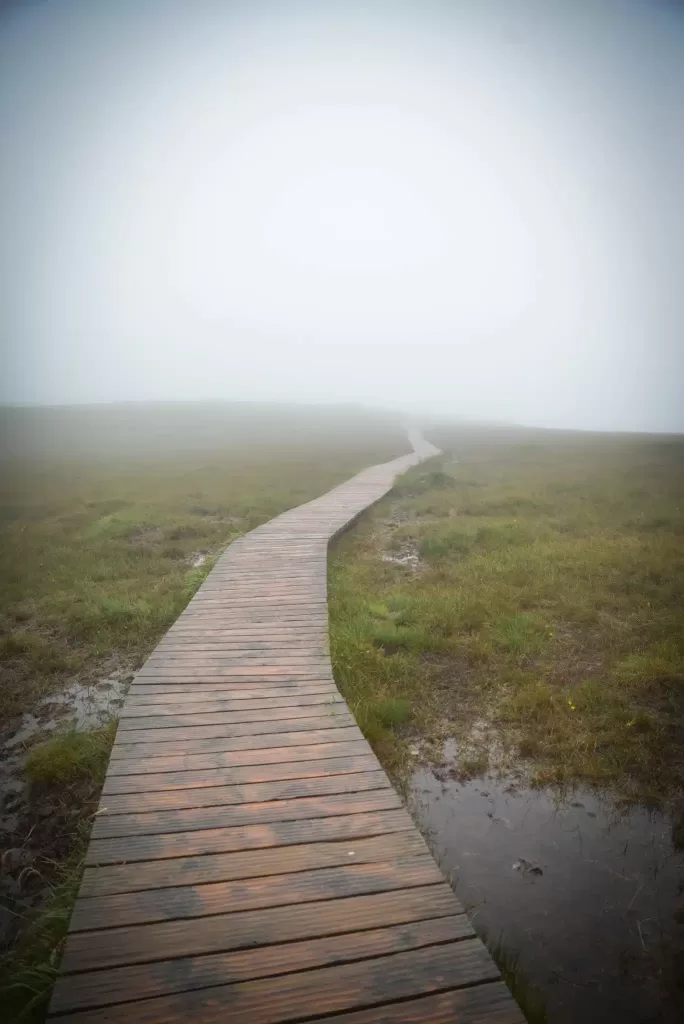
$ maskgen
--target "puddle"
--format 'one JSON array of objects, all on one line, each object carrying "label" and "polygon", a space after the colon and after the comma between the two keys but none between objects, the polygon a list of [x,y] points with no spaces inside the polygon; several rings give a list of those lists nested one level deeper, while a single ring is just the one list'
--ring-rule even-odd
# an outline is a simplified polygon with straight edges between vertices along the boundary
[{"label": "puddle", "polygon": [[380,559],[384,562],[410,568],[415,570],[419,568],[421,564],[421,558],[416,548],[408,546],[397,551],[383,553]]},{"label": "puddle", "polygon": [[440,779],[425,766],[412,777],[412,810],[444,872],[450,876],[478,931],[517,960],[517,971],[544,997],[549,1024],[674,1024],[684,1018],[684,853],[673,846],[673,823],[667,816],[638,807],[621,814],[589,792],[575,792],[567,802],[558,804],[549,792],[520,789],[516,782],[486,777],[465,782]]}]

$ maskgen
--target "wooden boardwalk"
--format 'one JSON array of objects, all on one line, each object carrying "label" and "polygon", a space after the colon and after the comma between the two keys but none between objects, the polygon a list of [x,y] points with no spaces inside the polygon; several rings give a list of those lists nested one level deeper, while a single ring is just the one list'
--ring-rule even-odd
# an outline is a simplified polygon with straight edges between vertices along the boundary
[{"label": "wooden boardwalk", "polygon": [[328,540],[390,488],[396,475],[435,450],[419,438],[412,438],[416,453],[367,470],[318,499],[282,515],[232,544],[134,679],[124,705],[86,861],[86,867],[50,1009],[50,1018],[92,1024],[147,1024],[176,1021],[259,1024],[320,1020],[343,1024],[454,1022],[520,1024],[521,1014],[335,686],[327,646],[326,559]]}]

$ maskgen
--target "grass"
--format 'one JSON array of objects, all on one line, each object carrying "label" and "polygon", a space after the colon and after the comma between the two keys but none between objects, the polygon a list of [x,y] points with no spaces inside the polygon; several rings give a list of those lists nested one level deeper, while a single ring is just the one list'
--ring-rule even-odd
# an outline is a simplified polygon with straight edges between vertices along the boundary
[{"label": "grass", "polygon": [[35,746],[28,752],[25,762],[25,770],[30,784],[51,783],[71,783],[86,779],[100,779],[104,776],[117,724],[113,721],[101,729],[80,731],[73,728]]},{"label": "grass", "polygon": [[0,974],[0,994],[9,1019],[17,1022],[42,1020],[51,989],[58,972],[64,938],[80,882],[91,823],[104,777],[117,724],[113,721],[100,729],[81,731],[70,729],[31,749],[26,760],[26,773],[35,794],[30,813],[35,828],[48,811],[62,834],[66,852],[58,861],[39,863],[43,881],[48,880],[49,895],[37,912],[27,918],[9,954],[4,957]]},{"label": "grass", "polygon": [[[443,740],[451,734],[459,740],[464,764],[522,767],[532,783],[608,787],[621,799],[659,804],[682,800],[684,779],[684,441],[674,438],[515,431],[448,429],[427,434],[445,454],[406,475],[393,493],[337,544],[331,566],[331,641],[336,678],[387,767],[399,778],[411,765],[409,746],[419,740],[422,749],[440,758]],[[411,707],[410,723],[376,729],[374,707],[398,700]],[[407,550],[420,556],[410,565],[394,558]]]},{"label": "grass", "polygon": [[[392,419],[355,408],[294,408],[209,403],[194,405],[132,405],[30,410],[0,410],[0,628],[0,662],[4,679],[0,697],[0,737],[12,736],[27,712],[41,719],[53,716],[50,700],[74,680],[88,683],[112,677],[129,678],[169,627],[210,570],[217,556],[232,540],[288,508],[311,499],[365,467],[406,452],[405,434]],[[2,957],[4,995],[12,1020],[42,1020],[80,875],[82,859],[115,728],[114,721],[102,729],[83,731],[68,729],[25,751],[24,775],[29,792],[16,830],[2,845],[31,852],[33,867],[52,895],[29,914],[16,905],[23,924]],[[400,706],[388,705],[377,719],[379,729],[404,715]]]}]

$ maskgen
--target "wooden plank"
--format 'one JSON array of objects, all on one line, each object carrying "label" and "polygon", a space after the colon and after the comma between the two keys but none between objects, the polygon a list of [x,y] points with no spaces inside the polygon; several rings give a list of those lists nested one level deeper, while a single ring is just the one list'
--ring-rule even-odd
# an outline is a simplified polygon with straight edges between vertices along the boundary
[{"label": "wooden plank", "polygon": [[167,737],[167,731],[163,729],[152,729],[146,742],[129,741],[130,732],[123,732],[112,749],[111,760],[128,760],[175,754],[181,748],[186,755],[247,749],[259,749],[275,743],[286,746],[316,742],[332,742],[339,734],[342,742],[358,736],[354,720],[349,714],[312,719],[300,719],[255,723],[244,723],[219,729],[219,735],[207,737],[189,735],[181,744]]},{"label": "wooden plank", "polygon": [[[253,707],[288,706],[298,704],[333,702],[343,700],[336,688],[329,682],[310,684],[287,684],[279,688],[252,688],[235,693],[230,684],[220,683],[205,683],[200,689],[193,686],[185,687],[181,684],[141,685],[132,684],[127,696],[124,710],[141,705],[173,702],[186,703],[201,701],[235,701],[236,710]],[[262,704],[242,704],[241,701],[262,701]]]},{"label": "wooden plank", "polygon": [[[503,982],[496,981],[488,984],[452,990],[434,995],[345,1014],[325,1017],[325,1024],[387,1024],[388,1019],[394,1024],[488,1024],[525,1024],[525,1018],[512,999],[509,991]],[[323,1018],[316,1017],[310,1024],[323,1024]]]},{"label": "wooden plank", "polygon": [[[149,703],[132,703],[127,705],[121,719],[124,728],[140,728],[129,720],[150,717],[160,718],[165,715],[175,717],[201,715],[242,715],[242,721],[259,721],[267,720],[269,716],[283,712],[289,717],[305,717],[311,713],[320,714],[328,709],[332,712],[346,710],[346,706],[340,697],[335,698],[328,690],[323,693],[279,698],[239,701],[234,699],[233,693],[225,699],[221,696],[205,694],[203,700],[174,700],[172,695],[165,701],[152,702],[154,697],[145,698]],[[249,717],[245,717],[247,712],[258,712]],[[233,717],[233,721],[239,721],[238,717]]]},{"label": "wooden plank", "polygon": [[[459,942],[402,952],[385,957],[315,970],[313,975],[308,971],[226,985],[145,1000],[136,1007],[136,1024],[156,1024],[160,1022],[193,1019],[208,1024],[225,1024],[228,1014],[231,1024],[275,1024],[279,1022],[296,1021],[320,1011],[323,992],[326,1008],[332,1012],[368,1006],[381,1006],[411,997],[499,979],[496,969],[480,940],[465,939]],[[130,1011],[125,1003],[107,1010],[88,1013],[86,1020],[128,1024]],[[65,1020],[84,1020],[83,1015],[68,1015]]]},{"label": "wooden plank", "polygon": [[355,864],[250,879],[248,883],[244,880],[189,886],[170,887],[109,896],[77,899],[69,926],[72,932],[87,931],[139,924],[203,917],[216,914],[319,901],[445,883],[430,853],[406,860]]},{"label": "wooden plank", "polygon": [[143,963],[174,957],[188,957],[362,930],[458,914],[461,908],[447,885],[443,883],[425,887],[304,904],[216,915],[206,918],[172,921],[92,932],[73,933],[67,940],[62,966],[63,974],[136,963]]},{"label": "wooden plank", "polygon": [[135,813],[236,804],[243,804],[303,797],[365,791],[390,786],[384,771],[371,771],[326,775],[310,779],[287,780],[283,781],[179,790],[110,796],[103,798],[97,815]]},{"label": "wooden plank", "polygon": [[325,818],[342,814],[363,813],[381,810],[391,810],[401,807],[401,802],[394,790],[382,779],[380,788],[320,796],[310,796],[286,800],[273,800],[239,804],[113,815],[99,815],[93,824],[92,839],[101,839],[128,836],[142,836],[274,822],[285,822],[311,818]]},{"label": "wooden plank", "polygon": [[243,826],[225,827],[195,831],[110,839],[95,839],[91,841],[85,859],[86,865],[126,863],[145,860],[157,860],[287,845],[363,837],[406,830],[414,827],[409,815],[402,809],[371,812],[349,813],[345,815]]},{"label": "wooden plank", "polygon": [[[452,916],[385,928],[245,950],[96,971],[58,980],[53,996],[52,1011],[58,1013],[125,1002],[130,1003],[160,995],[193,990],[224,984],[361,960],[371,957],[453,941],[474,935],[465,914]],[[499,1024],[509,1024],[503,1018]]]},{"label": "wooden plank", "polygon": [[330,867],[351,863],[363,863],[387,859],[389,848],[396,859],[425,855],[429,851],[421,835],[414,830],[392,833],[390,846],[386,835],[288,846],[191,857],[180,857],[172,860],[139,862],[85,868],[80,894],[84,897],[101,896],[181,885],[195,885]]},{"label": "wooden plank", "polygon": [[368,746],[355,754],[336,757],[313,758],[260,765],[237,766],[197,771],[165,772],[145,775],[123,776],[107,775],[102,790],[103,797],[118,794],[150,793],[160,791],[189,790],[214,786],[237,785],[249,782],[255,783],[317,777],[324,775],[332,775],[381,767]]},{"label": "wooden plank", "polygon": [[[193,741],[208,741],[236,736],[275,734],[276,737],[284,731],[293,732],[319,730],[329,727],[350,727],[356,723],[349,712],[342,711],[334,714],[312,717],[302,715],[291,718],[260,721],[235,722],[230,721],[215,725],[194,725],[176,728],[161,728],[152,726],[139,730],[127,730],[119,733],[117,742],[112,752],[117,751],[117,757],[122,750],[133,751],[136,745],[152,745],[158,748],[181,742],[186,753],[191,751],[196,752],[200,748],[191,745]],[[203,750],[216,748],[202,747]]]},{"label": "wooden plank", "polygon": [[364,753],[366,746],[365,740],[360,740],[332,742],[345,730],[339,730],[325,741],[312,745],[297,745],[270,747],[205,754],[142,758],[110,762],[108,775],[124,775],[131,774],[140,775],[166,772],[200,770],[247,765],[270,764],[291,760],[315,759],[333,757],[351,756]]}]

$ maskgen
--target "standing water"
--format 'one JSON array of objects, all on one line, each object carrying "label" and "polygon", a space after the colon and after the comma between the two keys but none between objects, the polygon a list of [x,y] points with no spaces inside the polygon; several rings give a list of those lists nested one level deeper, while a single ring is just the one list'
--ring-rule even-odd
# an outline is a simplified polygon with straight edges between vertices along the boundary
[{"label": "standing water", "polygon": [[488,777],[463,783],[441,778],[442,772],[424,767],[412,779],[412,810],[444,872],[450,877],[477,930],[485,937],[494,953],[541,996],[549,1024],[680,1024],[684,1019],[684,855],[671,819],[640,807],[621,814],[589,792],[578,792],[562,803],[547,791],[526,790],[514,782]]}]

